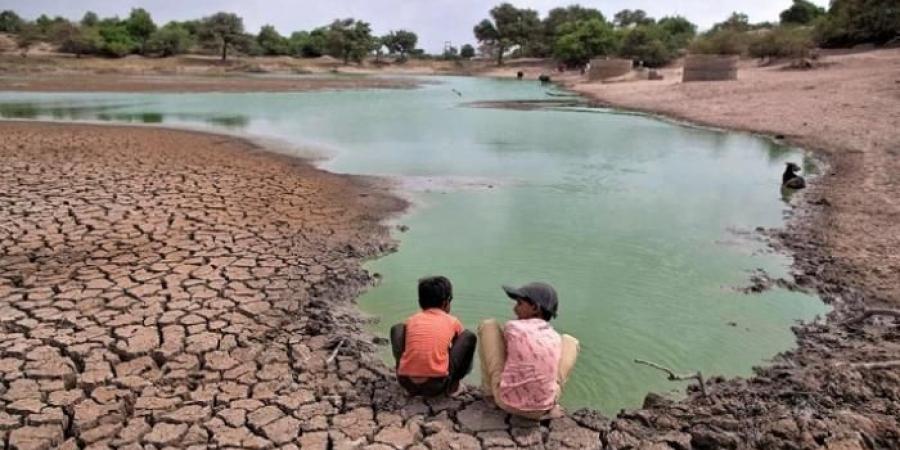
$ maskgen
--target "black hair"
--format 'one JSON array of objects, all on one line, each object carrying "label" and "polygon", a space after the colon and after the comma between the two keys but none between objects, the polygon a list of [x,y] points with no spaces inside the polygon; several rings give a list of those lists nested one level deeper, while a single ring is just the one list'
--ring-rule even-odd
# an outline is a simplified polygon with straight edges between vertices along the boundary
[{"label": "black hair", "polygon": [[452,284],[445,276],[433,276],[420,279],[418,283],[418,301],[420,306],[423,310],[442,307],[445,301],[449,303],[452,299]]},{"label": "black hair", "polygon": [[551,312],[538,305],[533,301],[529,298],[520,296],[517,296],[513,299],[520,300],[526,302],[531,305],[536,307],[540,312],[542,319],[548,322],[556,316]]}]

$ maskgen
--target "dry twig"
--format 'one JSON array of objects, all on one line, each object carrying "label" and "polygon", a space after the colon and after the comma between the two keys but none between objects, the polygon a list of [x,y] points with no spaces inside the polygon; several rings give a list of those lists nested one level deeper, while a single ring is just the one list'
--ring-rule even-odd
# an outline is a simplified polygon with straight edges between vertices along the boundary
[{"label": "dry twig", "polygon": [[667,379],[671,381],[679,381],[696,380],[699,384],[702,396],[707,400],[709,400],[701,370],[691,374],[677,374],[671,369],[652,362],[639,359],[635,359],[634,363],[645,365],[667,373],[668,375]]},{"label": "dry twig", "polygon": [[880,315],[885,316],[889,316],[897,318],[900,318],[900,309],[866,309],[860,316],[845,321],[841,324],[846,326],[858,324],[866,320],[871,317]]},{"label": "dry twig", "polygon": [[347,339],[341,339],[341,340],[335,348],[329,357],[328,359],[327,357],[326,364],[327,364],[331,363],[336,357],[338,353],[343,346],[346,340]]}]

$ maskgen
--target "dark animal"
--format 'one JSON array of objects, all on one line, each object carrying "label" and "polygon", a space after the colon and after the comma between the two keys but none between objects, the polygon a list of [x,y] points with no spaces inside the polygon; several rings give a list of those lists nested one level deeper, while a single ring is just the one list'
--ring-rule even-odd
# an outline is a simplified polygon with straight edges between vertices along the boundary
[{"label": "dark animal", "polygon": [[802,189],[806,187],[805,179],[796,173],[801,170],[799,166],[792,162],[787,162],[784,174],[783,172],[782,186],[791,189]]},{"label": "dark animal", "polygon": [[541,74],[538,78],[541,83],[544,84],[549,83],[551,82],[551,78],[550,76],[545,74]]},{"label": "dark animal", "polygon": [[522,71],[518,71],[517,74],[517,78],[518,80],[522,80],[524,76],[524,72]]},{"label": "dark animal", "polygon": [[452,92],[454,92],[457,96],[462,97],[462,93],[457,90],[453,88],[452,87]]}]

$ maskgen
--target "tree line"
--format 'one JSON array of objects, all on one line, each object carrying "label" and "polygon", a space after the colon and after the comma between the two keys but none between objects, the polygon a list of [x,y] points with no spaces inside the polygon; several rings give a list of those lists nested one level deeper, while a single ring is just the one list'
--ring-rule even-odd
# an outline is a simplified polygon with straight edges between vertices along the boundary
[{"label": "tree line", "polygon": [[[599,10],[575,5],[553,9],[543,18],[534,10],[503,3],[491,9],[488,16],[472,28],[479,45],[478,52],[502,65],[505,58],[516,57],[553,58],[569,66],[581,66],[594,57],[614,56],[632,59],[650,67],[663,66],[686,51],[699,53],[742,54],[759,57],[804,55],[812,46],[839,47],[867,43],[882,44],[898,39],[900,32],[900,7],[895,0],[832,0],[827,10],[805,0],[794,0],[782,13],[778,23],[750,23],[746,14],[737,12],[698,36],[697,26],[682,16],[671,16],[655,19],[642,10],[623,9],[609,19]],[[159,28],[147,10],[136,8],[125,18],[113,17],[101,18],[89,11],[79,22],[43,15],[31,22],[8,10],[0,12],[0,32],[13,33],[24,54],[35,42],[46,41],[57,45],[61,52],[119,57],[132,54],[166,57],[199,50],[218,53],[224,61],[232,50],[249,55],[285,55],[299,57],[333,56],[346,62],[359,61],[372,54],[380,56],[385,50],[402,61],[409,57],[427,57],[418,47],[418,36],[410,30],[396,30],[382,36],[373,35],[370,24],[353,18],[339,19],[310,31],[298,31],[284,37],[272,25],[265,25],[255,34],[245,31],[242,18],[235,14],[222,12],[196,20],[172,21]],[[476,49],[467,44],[459,48],[448,46],[440,56],[447,59],[475,57]]]},{"label": "tree line", "polygon": [[233,13],[221,12],[196,20],[172,21],[159,28],[146,9],[134,8],[127,18],[111,17],[101,18],[94,12],[87,12],[78,23],[61,17],[50,18],[44,14],[33,21],[24,20],[13,11],[8,10],[0,12],[0,32],[15,34],[18,47],[25,53],[37,42],[49,42],[58,46],[61,52],[85,55],[120,57],[132,54],[167,57],[199,50],[215,52],[225,61],[230,51],[237,51],[252,56],[279,55],[302,57],[316,57],[327,55],[342,59],[345,63],[362,60],[366,56],[383,48],[390,54],[396,54],[401,60],[423,52],[416,48],[418,36],[409,30],[395,30],[383,36],[374,36],[369,23],[351,18],[334,20],[331,24],[308,31],[298,31],[283,37],[272,25],[264,25],[257,34],[246,33],[242,18]]},{"label": "tree line", "polygon": [[665,65],[686,50],[699,53],[740,54],[759,57],[801,56],[814,46],[831,47],[850,46],[863,43],[883,44],[900,38],[900,4],[895,0],[832,0],[827,10],[805,0],[793,0],[792,4],[780,14],[780,22],[750,23],[747,14],[737,12],[698,36],[696,25],[681,16],[672,16],[655,19],[642,10],[626,9],[616,13],[610,21],[599,10],[576,5],[552,9],[542,20],[535,10],[516,7],[509,3],[503,3],[490,10],[490,16],[476,25],[473,30],[483,53],[492,55],[500,65],[505,57],[552,57],[570,66],[581,66],[594,57],[615,56],[641,61],[650,68]]}]

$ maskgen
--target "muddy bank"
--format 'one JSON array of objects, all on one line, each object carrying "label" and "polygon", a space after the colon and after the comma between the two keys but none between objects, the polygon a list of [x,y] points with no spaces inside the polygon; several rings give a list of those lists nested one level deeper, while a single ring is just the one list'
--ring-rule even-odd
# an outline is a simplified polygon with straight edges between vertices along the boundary
[{"label": "muddy bank", "polygon": [[427,402],[406,398],[374,351],[375,346],[351,300],[372,281],[359,263],[394,248],[381,220],[407,206],[370,180],[329,174],[296,160],[268,153],[244,141],[215,135],[159,129],[17,122],[0,124],[0,251],[0,441],[8,449],[87,448],[151,449],[156,448],[480,448],[517,446],[582,448],[600,445],[600,432],[568,418],[542,424],[512,419],[481,401],[476,394]]},{"label": "muddy bank", "polygon": [[675,404],[663,403],[644,410],[619,414],[606,441],[621,448],[664,433],[687,431],[684,448],[900,448],[900,364],[900,331],[895,320],[883,316],[852,324],[846,322],[868,308],[900,306],[900,261],[896,257],[900,242],[900,154],[900,100],[900,51],[891,50],[830,57],[828,68],[806,72],[787,71],[779,67],[743,67],[738,82],[678,83],[676,70],[666,71],[667,81],[608,84],[569,83],[571,88],[605,105],[643,111],[712,126],[770,134],[813,151],[827,162],[827,172],[812,180],[812,186],[796,199],[788,225],[785,230],[763,230],[775,247],[789,251],[795,257],[791,286],[813,290],[835,308],[824,321],[796,326],[798,349],[775,357],[771,366],[760,368],[754,378],[722,381],[713,385],[711,403],[694,392],[688,400]]}]

